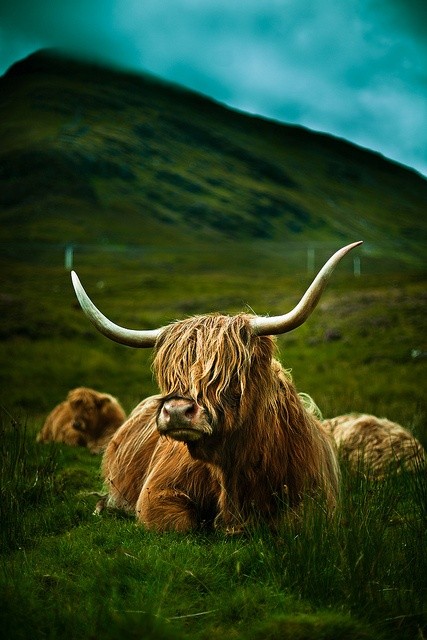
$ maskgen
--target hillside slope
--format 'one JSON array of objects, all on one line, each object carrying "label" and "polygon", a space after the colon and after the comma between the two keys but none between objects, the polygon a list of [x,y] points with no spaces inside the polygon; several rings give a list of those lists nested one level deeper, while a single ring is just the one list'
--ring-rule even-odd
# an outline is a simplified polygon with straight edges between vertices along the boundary
[{"label": "hillside slope", "polygon": [[238,113],[194,93],[153,79],[68,59],[52,52],[40,52],[13,66],[0,81],[0,117],[2,137],[0,152],[0,217],[3,241],[122,243],[143,244],[161,242],[178,244],[186,242],[253,239],[280,242],[312,242],[340,244],[364,238],[366,249],[381,256],[390,253],[416,266],[423,264],[427,229],[427,181],[415,172],[368,151],[332,137]]}]

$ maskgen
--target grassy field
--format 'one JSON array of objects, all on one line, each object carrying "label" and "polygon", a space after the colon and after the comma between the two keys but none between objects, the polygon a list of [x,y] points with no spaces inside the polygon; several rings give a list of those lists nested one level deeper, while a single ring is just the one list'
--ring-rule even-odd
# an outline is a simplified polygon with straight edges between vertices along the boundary
[{"label": "grassy field", "polygon": [[[329,522],[316,504],[307,504],[300,522],[285,522],[274,537],[260,525],[243,537],[227,537],[221,533],[181,535],[148,533],[123,514],[92,515],[97,498],[91,492],[100,490],[99,458],[82,449],[35,443],[35,435],[48,411],[74,386],[85,385],[115,394],[129,412],[142,397],[156,391],[150,368],[150,353],[118,346],[97,334],[77,306],[60,250],[48,253],[43,249],[2,257],[0,385],[1,389],[1,624],[4,638],[206,638],[324,640],[418,639],[427,638],[427,516],[427,477],[423,474],[392,476],[378,485],[362,475],[343,474],[342,504]],[[387,270],[362,255],[362,277],[353,278],[350,258],[339,266],[317,310],[304,326],[278,340],[281,359],[292,370],[298,389],[312,394],[326,417],[351,410],[373,412],[405,424],[427,445],[425,388],[427,361],[425,306],[426,288],[425,274]],[[296,303],[309,281],[302,255],[263,249],[260,243],[179,250],[76,252],[74,264],[88,293],[107,315],[123,326],[150,328],[191,314],[218,311],[233,313],[251,306],[258,314],[284,312]],[[327,257],[319,254],[315,267]]]},{"label": "grassy field", "polygon": [[158,535],[146,533],[130,519],[109,515],[101,518],[91,515],[95,498],[87,495],[97,474],[96,460],[85,452],[35,446],[32,437],[26,437],[21,424],[3,428],[2,447],[8,474],[2,481],[2,541],[4,545],[2,597],[2,630],[6,638],[117,638],[121,637],[150,638],[320,638],[324,639],[421,638],[425,624],[425,577],[427,568],[425,554],[426,476],[391,478],[379,485],[344,475],[343,502],[334,521],[327,521],[316,505],[308,505],[301,523],[285,524],[274,538],[260,526],[243,538],[226,538],[222,534]]}]

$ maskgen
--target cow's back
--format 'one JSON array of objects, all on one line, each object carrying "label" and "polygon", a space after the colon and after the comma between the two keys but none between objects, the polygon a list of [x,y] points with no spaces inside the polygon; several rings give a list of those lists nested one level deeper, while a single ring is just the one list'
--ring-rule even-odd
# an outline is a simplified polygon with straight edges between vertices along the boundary
[{"label": "cow's back", "polygon": [[333,436],[341,456],[347,460],[353,469],[359,469],[369,473],[376,477],[384,475],[391,466],[415,471],[426,465],[426,455],[420,442],[403,426],[387,419],[368,414],[351,413],[338,416],[324,421],[324,425]]}]

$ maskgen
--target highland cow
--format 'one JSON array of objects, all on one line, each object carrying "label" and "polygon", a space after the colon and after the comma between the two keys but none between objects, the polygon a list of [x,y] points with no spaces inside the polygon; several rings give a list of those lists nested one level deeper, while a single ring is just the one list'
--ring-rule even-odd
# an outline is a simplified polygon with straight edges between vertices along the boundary
[{"label": "highland cow", "polygon": [[314,309],[335,266],[346,253],[361,243],[353,243],[334,254],[321,270],[296,307],[284,316],[262,317],[242,313],[232,317],[218,314],[192,317],[155,330],[141,331],[125,329],[109,321],[91,302],[74,272],[72,276],[77,296],[84,311],[99,330],[112,340],[132,347],[155,347],[153,367],[161,393],[140,403],[110,441],[103,458],[103,476],[108,487],[110,504],[136,512],[138,520],[150,529],[186,531],[208,524],[234,533],[255,520],[275,525],[285,512],[295,512],[305,495],[309,494],[333,509],[339,489],[339,471],[333,440],[321,423],[298,394],[290,377],[275,357],[275,336],[290,331],[303,323]]},{"label": "highland cow", "polygon": [[393,470],[400,471],[404,469],[408,471],[417,471],[426,467],[426,456],[423,448],[419,441],[406,429],[400,425],[385,418],[379,418],[373,415],[352,413],[325,420],[323,424],[332,435],[337,445],[340,456],[349,463],[350,467],[353,471],[362,472],[371,478],[380,479]]},{"label": "highland cow", "polygon": [[43,427],[36,438],[40,442],[54,441],[64,443],[69,445],[87,447],[92,453],[99,453],[104,449],[114,432],[122,425],[126,418],[124,411],[117,399],[108,394],[99,392],[89,388],[80,387],[72,390],[67,394],[67,399],[54,408],[47,417]]}]

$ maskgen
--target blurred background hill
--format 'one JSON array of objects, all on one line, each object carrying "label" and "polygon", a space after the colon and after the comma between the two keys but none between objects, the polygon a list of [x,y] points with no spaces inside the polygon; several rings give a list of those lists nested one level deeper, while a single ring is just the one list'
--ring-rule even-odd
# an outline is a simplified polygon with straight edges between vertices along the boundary
[{"label": "blurred background hill", "polygon": [[134,75],[71,59],[52,51],[41,51],[16,64],[0,79],[2,144],[0,150],[0,201],[2,241],[11,247],[17,243],[84,243],[147,245],[160,243],[178,248],[199,242],[258,241],[264,243],[314,243],[336,246],[355,240],[364,239],[364,253],[419,268],[423,266],[427,231],[427,181],[418,173],[345,141],[297,127],[284,125],[233,111],[202,96],[148,76]]}]

